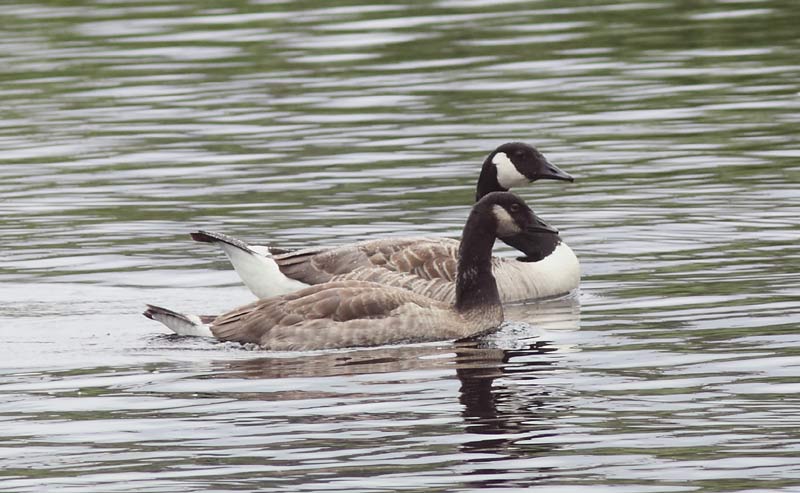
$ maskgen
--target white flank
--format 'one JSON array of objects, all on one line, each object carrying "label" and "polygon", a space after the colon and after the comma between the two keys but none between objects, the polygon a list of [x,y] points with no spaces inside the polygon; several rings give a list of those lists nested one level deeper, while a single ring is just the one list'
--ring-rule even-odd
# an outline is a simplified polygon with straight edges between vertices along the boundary
[{"label": "white flank", "polygon": [[540,261],[535,264],[540,264],[540,271],[544,277],[550,279],[549,286],[557,294],[566,293],[578,287],[580,283],[580,265],[577,257],[571,248],[566,243],[561,242],[552,253]]},{"label": "white flank", "polygon": [[495,166],[497,171],[497,181],[503,188],[508,189],[525,185],[529,183],[529,180],[521,173],[518,170],[509,157],[503,152],[498,152],[493,157],[492,162]]},{"label": "white flank", "polygon": [[514,259],[509,259],[504,262],[494,271],[502,301],[506,303],[559,296],[566,294],[578,287],[580,282],[580,265],[576,256],[569,246],[562,242],[556,248],[550,255],[537,262],[520,262]]},{"label": "white flank", "polygon": [[270,255],[268,247],[264,246],[250,246],[252,251],[248,251],[224,242],[216,242],[218,246],[223,249],[237,273],[251,292],[259,298],[267,298],[277,296],[296,291],[309,285],[289,278],[284,275]]}]

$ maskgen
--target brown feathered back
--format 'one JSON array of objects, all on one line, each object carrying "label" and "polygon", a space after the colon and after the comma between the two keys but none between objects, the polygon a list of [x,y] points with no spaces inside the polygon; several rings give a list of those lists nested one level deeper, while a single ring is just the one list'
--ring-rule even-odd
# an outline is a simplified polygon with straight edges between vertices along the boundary
[{"label": "brown feathered back", "polygon": [[[318,349],[348,346],[370,346],[406,342],[419,342],[452,338],[458,339],[495,326],[502,321],[502,309],[488,309],[481,314],[464,317],[453,311],[448,304],[436,301],[405,289],[389,287],[369,282],[349,280],[332,282],[313,286],[284,296],[260,300],[217,317],[211,324],[212,333],[219,339],[258,344],[267,349],[281,350]],[[430,331],[431,327],[436,327],[438,331]]]}]

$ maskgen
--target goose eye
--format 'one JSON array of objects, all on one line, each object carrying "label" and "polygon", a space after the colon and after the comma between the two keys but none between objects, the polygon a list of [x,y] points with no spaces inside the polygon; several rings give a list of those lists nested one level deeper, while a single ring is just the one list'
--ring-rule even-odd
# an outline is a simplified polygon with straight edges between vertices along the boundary
[{"label": "goose eye", "polygon": [[511,212],[513,212],[515,213],[519,211],[519,205],[515,203],[513,204],[511,204],[509,208]]}]

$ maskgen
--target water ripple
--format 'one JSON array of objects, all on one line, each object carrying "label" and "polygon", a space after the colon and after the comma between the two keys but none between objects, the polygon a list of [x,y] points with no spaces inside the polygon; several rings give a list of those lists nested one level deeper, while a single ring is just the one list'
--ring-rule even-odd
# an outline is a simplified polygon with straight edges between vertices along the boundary
[{"label": "water ripple", "polygon": [[[789,0],[692,4],[670,1],[548,5],[514,1],[445,0],[426,5],[328,5],[257,1],[215,7],[125,0],[76,6],[38,3],[4,5],[7,23],[0,25],[0,146],[0,226],[4,241],[0,265],[0,488],[4,491],[371,491],[386,490],[465,491],[543,488],[550,492],[795,491],[800,483],[797,426],[799,288],[796,217],[800,216],[796,16]],[[327,245],[380,235],[459,235],[485,153],[509,139],[528,141],[577,178],[576,184],[540,183],[519,191],[581,257],[582,292],[559,300],[506,307],[508,322],[495,334],[464,344],[445,343],[346,351],[266,354],[212,341],[174,338],[139,315],[145,303],[156,302],[189,312],[216,313],[253,300],[219,252],[190,241],[187,233],[201,227],[282,246]]]}]

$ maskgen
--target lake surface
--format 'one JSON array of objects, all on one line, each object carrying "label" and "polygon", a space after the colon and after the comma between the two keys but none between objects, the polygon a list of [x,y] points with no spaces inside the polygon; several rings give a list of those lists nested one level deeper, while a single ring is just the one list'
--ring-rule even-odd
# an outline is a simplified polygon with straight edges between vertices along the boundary
[{"label": "lake surface", "polygon": [[[794,0],[643,0],[638,2],[442,0],[428,3],[224,2],[100,1],[3,2],[0,11],[0,490],[5,492],[448,491],[535,489],[550,492],[800,492],[800,11]],[[509,307],[504,328],[474,344],[441,343],[359,350],[284,354],[242,350],[238,345],[171,337],[163,327],[140,316],[148,301],[186,312],[217,313],[253,299],[216,249],[189,241],[188,233],[200,227],[286,247],[335,244],[380,235],[458,235],[470,206],[480,163],[495,146],[512,139],[531,143],[578,180],[573,184],[546,181],[519,191],[579,255],[584,273],[580,292],[566,299]]]}]

